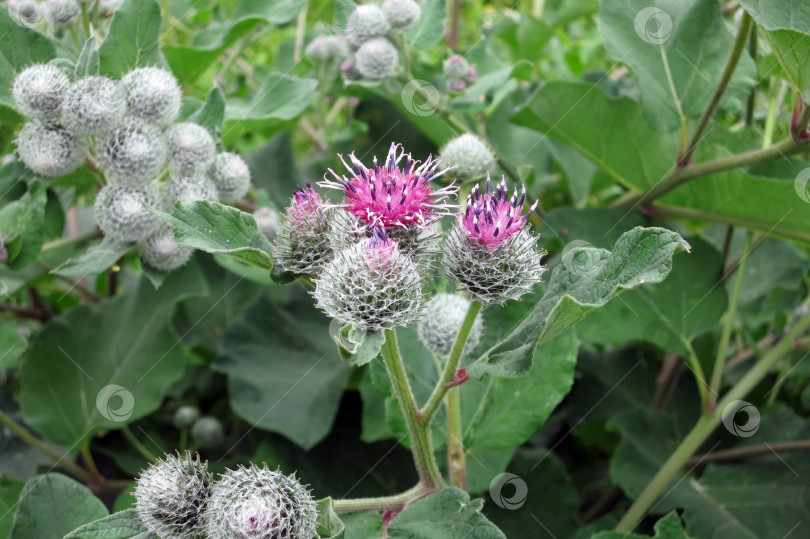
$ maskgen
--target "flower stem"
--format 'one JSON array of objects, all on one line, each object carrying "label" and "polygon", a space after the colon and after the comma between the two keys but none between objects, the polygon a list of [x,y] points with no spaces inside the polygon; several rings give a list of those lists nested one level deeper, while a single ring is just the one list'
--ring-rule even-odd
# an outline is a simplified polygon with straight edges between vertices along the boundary
[{"label": "flower stem", "polygon": [[428,426],[437,411],[449,389],[451,389],[446,385],[455,378],[456,372],[459,366],[462,354],[468,338],[476,318],[482,308],[482,303],[479,301],[472,301],[469,306],[464,320],[457,336],[449,357],[440,378],[427,402],[421,411],[421,422]]},{"label": "flower stem", "polygon": [[694,466],[702,463],[727,461],[759,456],[766,455],[772,455],[775,453],[797,451],[810,451],[810,440],[799,440],[797,441],[775,442],[758,445],[722,450],[692,457],[686,461],[686,466]]},{"label": "flower stem", "polygon": [[466,463],[463,440],[460,391],[460,387],[455,387],[450,389],[445,403],[446,407],[448,427],[447,430],[447,449],[448,471],[451,485],[467,491]]},{"label": "flower stem", "polygon": [[392,496],[364,498],[333,500],[333,509],[338,513],[346,513],[368,511],[374,510],[381,511],[392,509],[398,509],[416,501],[431,493],[426,490],[425,486],[420,483],[408,490]]},{"label": "flower stem", "polygon": [[445,487],[445,482],[439,470],[435,459],[429,423],[425,423],[421,420],[404,367],[397,342],[396,330],[385,330],[386,339],[382,349],[382,354],[392,385],[393,391],[402,410],[409,436],[414,459],[421,486],[428,494]]},{"label": "flower stem", "polygon": [[712,375],[710,387],[711,389],[709,397],[712,407],[716,402],[722,380],[722,375],[735,316],[747,264],[748,254],[751,249],[753,233],[748,230],[737,272],[734,285],[722,331]]},{"label": "flower stem", "polygon": [[710,100],[699,119],[698,125],[686,150],[679,161],[678,166],[685,166],[690,162],[695,150],[701,141],[704,133],[712,119],[719,103],[728,86],[744,50],[752,24],[752,17],[745,11],[730,55],[724,70]]},{"label": "flower stem", "polygon": [[714,410],[704,413],[693,428],[652,479],[615,527],[616,532],[631,532],[642,518],[646,515],[650,508],[691,456],[695,453],[721,422],[725,407],[732,402],[744,398],[768,373],[778,361],[793,350],[795,340],[810,324],[810,312],[794,324],[790,332],[773,348],[727,393]]},{"label": "flower stem", "polygon": [[122,433],[125,437],[142,456],[151,463],[157,462],[157,459],[140,441],[131,430],[128,426],[124,426],[121,430]]},{"label": "flower stem", "polygon": [[10,430],[26,443],[44,454],[53,460],[56,464],[77,477],[87,482],[94,481],[90,473],[69,459],[65,459],[65,455],[61,455],[56,451],[49,447],[43,442],[30,433],[4,412],[0,409],[0,423],[2,423]]}]

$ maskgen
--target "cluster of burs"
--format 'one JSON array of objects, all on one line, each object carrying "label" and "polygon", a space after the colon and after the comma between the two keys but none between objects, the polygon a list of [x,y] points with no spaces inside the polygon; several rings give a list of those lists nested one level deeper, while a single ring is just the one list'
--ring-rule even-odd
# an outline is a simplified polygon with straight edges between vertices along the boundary
[{"label": "cluster of burs", "polygon": [[246,194],[250,185],[250,171],[244,160],[235,153],[217,151],[217,145],[207,128],[191,122],[176,122],[182,105],[182,92],[171,72],[157,67],[135,68],[117,81],[97,74],[73,81],[53,64],[35,64],[18,73],[13,85],[13,96],[19,111],[29,119],[23,126],[16,141],[18,157],[34,173],[48,178],[72,174],[89,158],[103,173],[107,183],[97,192],[94,209],[97,224],[107,237],[122,243],[138,243],[142,261],[156,270],[166,272],[183,265],[190,257],[193,249],[177,244],[169,227],[143,205],[170,212],[177,201],[189,202],[199,200],[234,202]]},{"label": "cluster of burs", "polygon": [[208,464],[186,452],[177,456],[168,455],[145,470],[139,478],[133,494],[141,524],[151,533],[162,539],[190,539],[197,537],[216,539],[312,539],[316,537],[317,510],[313,497],[293,474],[288,476],[264,466],[253,465],[225,471],[217,481],[207,469]]},{"label": "cluster of burs", "polygon": [[107,16],[115,11],[125,0],[65,0],[8,0],[7,7],[10,15],[16,21],[31,26],[48,23],[55,28],[62,28],[75,22],[82,14],[82,8],[80,4],[84,3],[88,12]]}]

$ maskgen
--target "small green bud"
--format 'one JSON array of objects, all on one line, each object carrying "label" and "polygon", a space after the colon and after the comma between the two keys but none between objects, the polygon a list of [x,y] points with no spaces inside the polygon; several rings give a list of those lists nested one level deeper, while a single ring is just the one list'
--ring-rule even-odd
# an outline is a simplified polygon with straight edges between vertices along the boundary
[{"label": "small green bud", "polygon": [[357,70],[363,77],[374,80],[383,79],[391,73],[397,68],[399,61],[399,54],[396,48],[391,42],[386,39],[381,37],[371,39],[363,43],[356,52],[355,57],[355,66]]},{"label": "small green bud", "polygon": [[181,406],[176,411],[174,415],[173,422],[176,427],[180,429],[185,429],[190,428],[199,417],[200,413],[196,407],[190,406]]},{"label": "small green bud", "polygon": [[202,416],[192,425],[191,432],[192,439],[202,447],[217,447],[224,441],[224,429],[222,423],[214,417],[208,416]]},{"label": "small green bud", "polygon": [[70,81],[68,77],[56,67],[50,64],[35,64],[26,68],[18,74],[14,81],[12,92],[17,107],[23,115],[41,120],[46,122],[58,119],[60,114],[62,104]]},{"label": "small green bud", "polygon": [[56,124],[43,124],[35,120],[25,123],[16,141],[18,155],[21,161],[34,172],[43,176],[50,177],[64,176],[73,172],[85,161],[86,153],[86,147],[75,137],[62,127]]}]

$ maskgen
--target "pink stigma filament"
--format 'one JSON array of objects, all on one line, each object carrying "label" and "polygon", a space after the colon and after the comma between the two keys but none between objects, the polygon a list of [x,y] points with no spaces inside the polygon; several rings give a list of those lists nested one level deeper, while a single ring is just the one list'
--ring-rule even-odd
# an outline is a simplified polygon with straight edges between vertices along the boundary
[{"label": "pink stigma filament", "polygon": [[389,269],[396,255],[397,244],[390,239],[384,228],[375,228],[371,237],[366,246],[364,254],[365,262],[369,269],[373,271],[383,271]]},{"label": "pink stigma filament", "polygon": [[467,237],[485,246],[489,252],[494,249],[505,240],[521,230],[530,215],[536,207],[537,201],[526,214],[520,215],[526,195],[525,184],[522,188],[520,198],[516,188],[510,198],[504,179],[497,187],[493,194],[490,180],[488,177],[486,193],[481,193],[477,184],[468,197],[466,208],[461,217],[461,225]]},{"label": "pink stigma filament", "polygon": [[[370,227],[394,228],[425,227],[449,212],[450,206],[444,201],[458,189],[452,185],[434,190],[430,181],[445,173],[447,169],[437,172],[440,161],[429,157],[423,164],[415,160],[397,144],[392,144],[384,165],[379,166],[375,156],[373,168],[366,168],[354,155],[349,155],[352,167],[341,157],[344,165],[349,171],[352,177],[340,176],[330,169],[335,180],[325,180],[320,186],[342,190],[347,198],[342,206],[364,224]],[[400,169],[400,163],[404,159],[404,165]]]}]

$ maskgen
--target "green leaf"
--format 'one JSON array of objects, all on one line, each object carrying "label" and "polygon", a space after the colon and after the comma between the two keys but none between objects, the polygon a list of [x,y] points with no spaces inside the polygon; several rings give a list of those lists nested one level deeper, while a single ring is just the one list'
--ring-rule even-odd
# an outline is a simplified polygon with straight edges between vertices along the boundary
[{"label": "green leaf", "polygon": [[69,260],[52,271],[52,273],[67,276],[84,276],[97,274],[105,271],[133,248],[133,244],[120,243],[108,237],[104,237],[100,243],[92,246],[83,254],[77,258]]},{"label": "green leaf", "polygon": [[30,64],[48,62],[56,56],[54,42],[46,35],[17,23],[11,18],[7,9],[0,9],[0,34],[3,38],[0,42],[0,103],[16,111],[16,107],[11,92],[14,79],[17,73]]},{"label": "green leaf", "polygon": [[233,18],[237,18],[251,16],[259,17],[267,22],[271,24],[282,25],[293,21],[298,15],[303,7],[309,3],[309,0],[239,0],[234,12]]},{"label": "green leaf", "polygon": [[420,500],[409,506],[392,521],[388,528],[388,538],[393,539],[456,539],[463,537],[472,537],[476,539],[505,539],[505,535],[480,512],[483,506],[483,499],[470,500],[469,494],[452,486]]},{"label": "green leaf", "polygon": [[118,512],[86,524],[76,529],[64,537],[64,539],[146,539],[153,536],[140,524],[138,514],[132,509]]},{"label": "green leaf", "polygon": [[186,361],[171,321],[177,303],[187,298],[205,294],[207,290],[199,268],[191,265],[171,273],[158,292],[145,280],[140,280],[132,290],[100,303],[82,305],[50,321],[34,339],[22,369],[20,399],[23,416],[27,423],[48,439],[73,448],[100,430],[118,428],[147,415],[160,407],[170,386],[182,377],[185,371]]},{"label": "green leaf", "polygon": [[337,345],[339,353],[342,359],[352,366],[360,366],[365,365],[370,362],[378,356],[385,341],[385,334],[381,331],[369,332],[358,330],[351,324],[347,324],[341,328],[338,335],[333,337]]},{"label": "green leaf", "polygon": [[216,142],[221,142],[224,123],[225,107],[225,98],[219,87],[214,86],[209,93],[205,102],[202,107],[189,117],[188,121],[196,123],[206,128],[212,136]]},{"label": "green leaf", "polygon": [[277,207],[281,208],[289,205],[293,193],[297,185],[303,183],[302,176],[295,160],[292,145],[292,138],[288,132],[284,131],[271,138],[248,156],[246,160],[251,171],[252,182],[256,187],[265,189]]},{"label": "green leaf", "polygon": [[331,539],[343,539],[344,536],[345,526],[333,508],[333,502],[332,498],[328,497],[317,501],[318,520],[317,521],[317,532],[319,537]]},{"label": "green leaf", "polygon": [[253,216],[236,208],[211,201],[177,202],[174,211],[170,214],[145,206],[172,227],[177,243],[212,253],[221,253],[230,255],[242,261],[270,271],[274,267],[271,255],[273,247],[265,235],[259,231]]},{"label": "green leaf", "polygon": [[415,25],[405,31],[405,39],[416,49],[426,49],[431,47],[441,41],[444,36],[444,29],[447,10],[444,0],[425,0],[421,5],[421,14],[420,18]]},{"label": "green leaf", "polygon": [[116,11],[107,35],[99,47],[100,65],[100,72],[118,78],[136,67],[154,66],[167,67],[167,62],[160,48],[159,40],[162,20],[160,7],[157,0],[125,1]]},{"label": "green leaf", "polygon": [[[676,512],[671,512],[657,521],[654,526],[655,534],[652,539],[690,539],[684,530],[681,520]],[[612,531],[604,531],[591,536],[591,539],[649,539],[649,536],[631,533]]]},{"label": "green leaf", "polygon": [[24,485],[23,481],[8,478],[0,477],[0,538],[8,539],[12,526],[14,514],[14,509],[16,508],[19,497]]},{"label": "green leaf", "polygon": [[33,179],[27,186],[27,191],[23,196],[0,209],[0,230],[4,235],[8,257],[7,266],[12,269],[19,269],[26,266],[37,258],[44,242],[44,220],[47,201],[47,192],[39,180]]},{"label": "green leaf", "polygon": [[74,74],[76,79],[98,74],[100,69],[99,45],[94,34],[86,42],[76,63]]},{"label": "green leaf", "polygon": [[13,368],[19,365],[20,360],[27,346],[27,340],[20,332],[17,327],[17,322],[13,320],[0,322],[0,370]]},{"label": "green leaf", "polygon": [[620,290],[633,288],[645,284],[661,282],[671,272],[673,255],[680,250],[688,250],[689,246],[678,234],[661,228],[644,228],[638,227],[622,235],[611,252],[591,247],[576,247],[567,253],[570,269],[563,264],[552,270],[545,294],[528,315],[499,343],[489,350],[467,370],[469,376],[479,379],[487,374],[498,377],[515,377],[525,375],[530,369],[536,347],[563,333],[593,311],[604,306]]},{"label": "green leaf", "polygon": [[313,307],[310,296],[301,295],[283,309],[264,297],[256,303],[228,330],[215,367],[228,375],[229,396],[232,409],[236,414],[257,427],[280,433],[307,450],[326,437],[331,429],[346,382],[351,372],[349,367],[339,358],[329,333],[329,320]]},{"label": "green leaf", "polygon": [[57,473],[48,473],[31,479],[26,482],[21,493],[10,536],[13,539],[37,539],[62,537],[84,523],[108,516],[107,508],[90,490],[67,476]]},{"label": "green leaf", "polygon": [[264,127],[268,121],[277,120],[285,121],[296,118],[306,110],[318,84],[315,79],[297,79],[272,70],[267,76],[250,102],[241,102],[229,101],[226,108],[226,127],[228,131],[237,124],[245,128],[256,126]]},{"label": "green leaf", "polygon": [[810,95],[810,64],[807,60],[810,55],[810,4],[801,0],[741,0],[741,5],[751,16],[761,29],[780,65],[794,86],[804,93],[806,100]]},{"label": "green leaf", "polygon": [[[665,132],[672,131],[681,125],[679,108],[687,118],[698,117],[703,110],[719,80],[731,50],[734,38],[725,25],[720,4],[712,0],[603,0],[598,17],[599,28],[609,55],[615,60],[629,65],[637,79],[646,121],[655,130]],[[748,55],[743,55],[735,73],[737,81],[743,78],[749,81],[743,89],[748,90],[752,86],[755,73],[753,61]]]},{"label": "green leaf", "polygon": [[351,513],[342,515],[342,519],[346,527],[346,534],[352,539],[377,539],[382,536],[382,521],[381,514],[376,511],[370,511],[359,513]]}]

